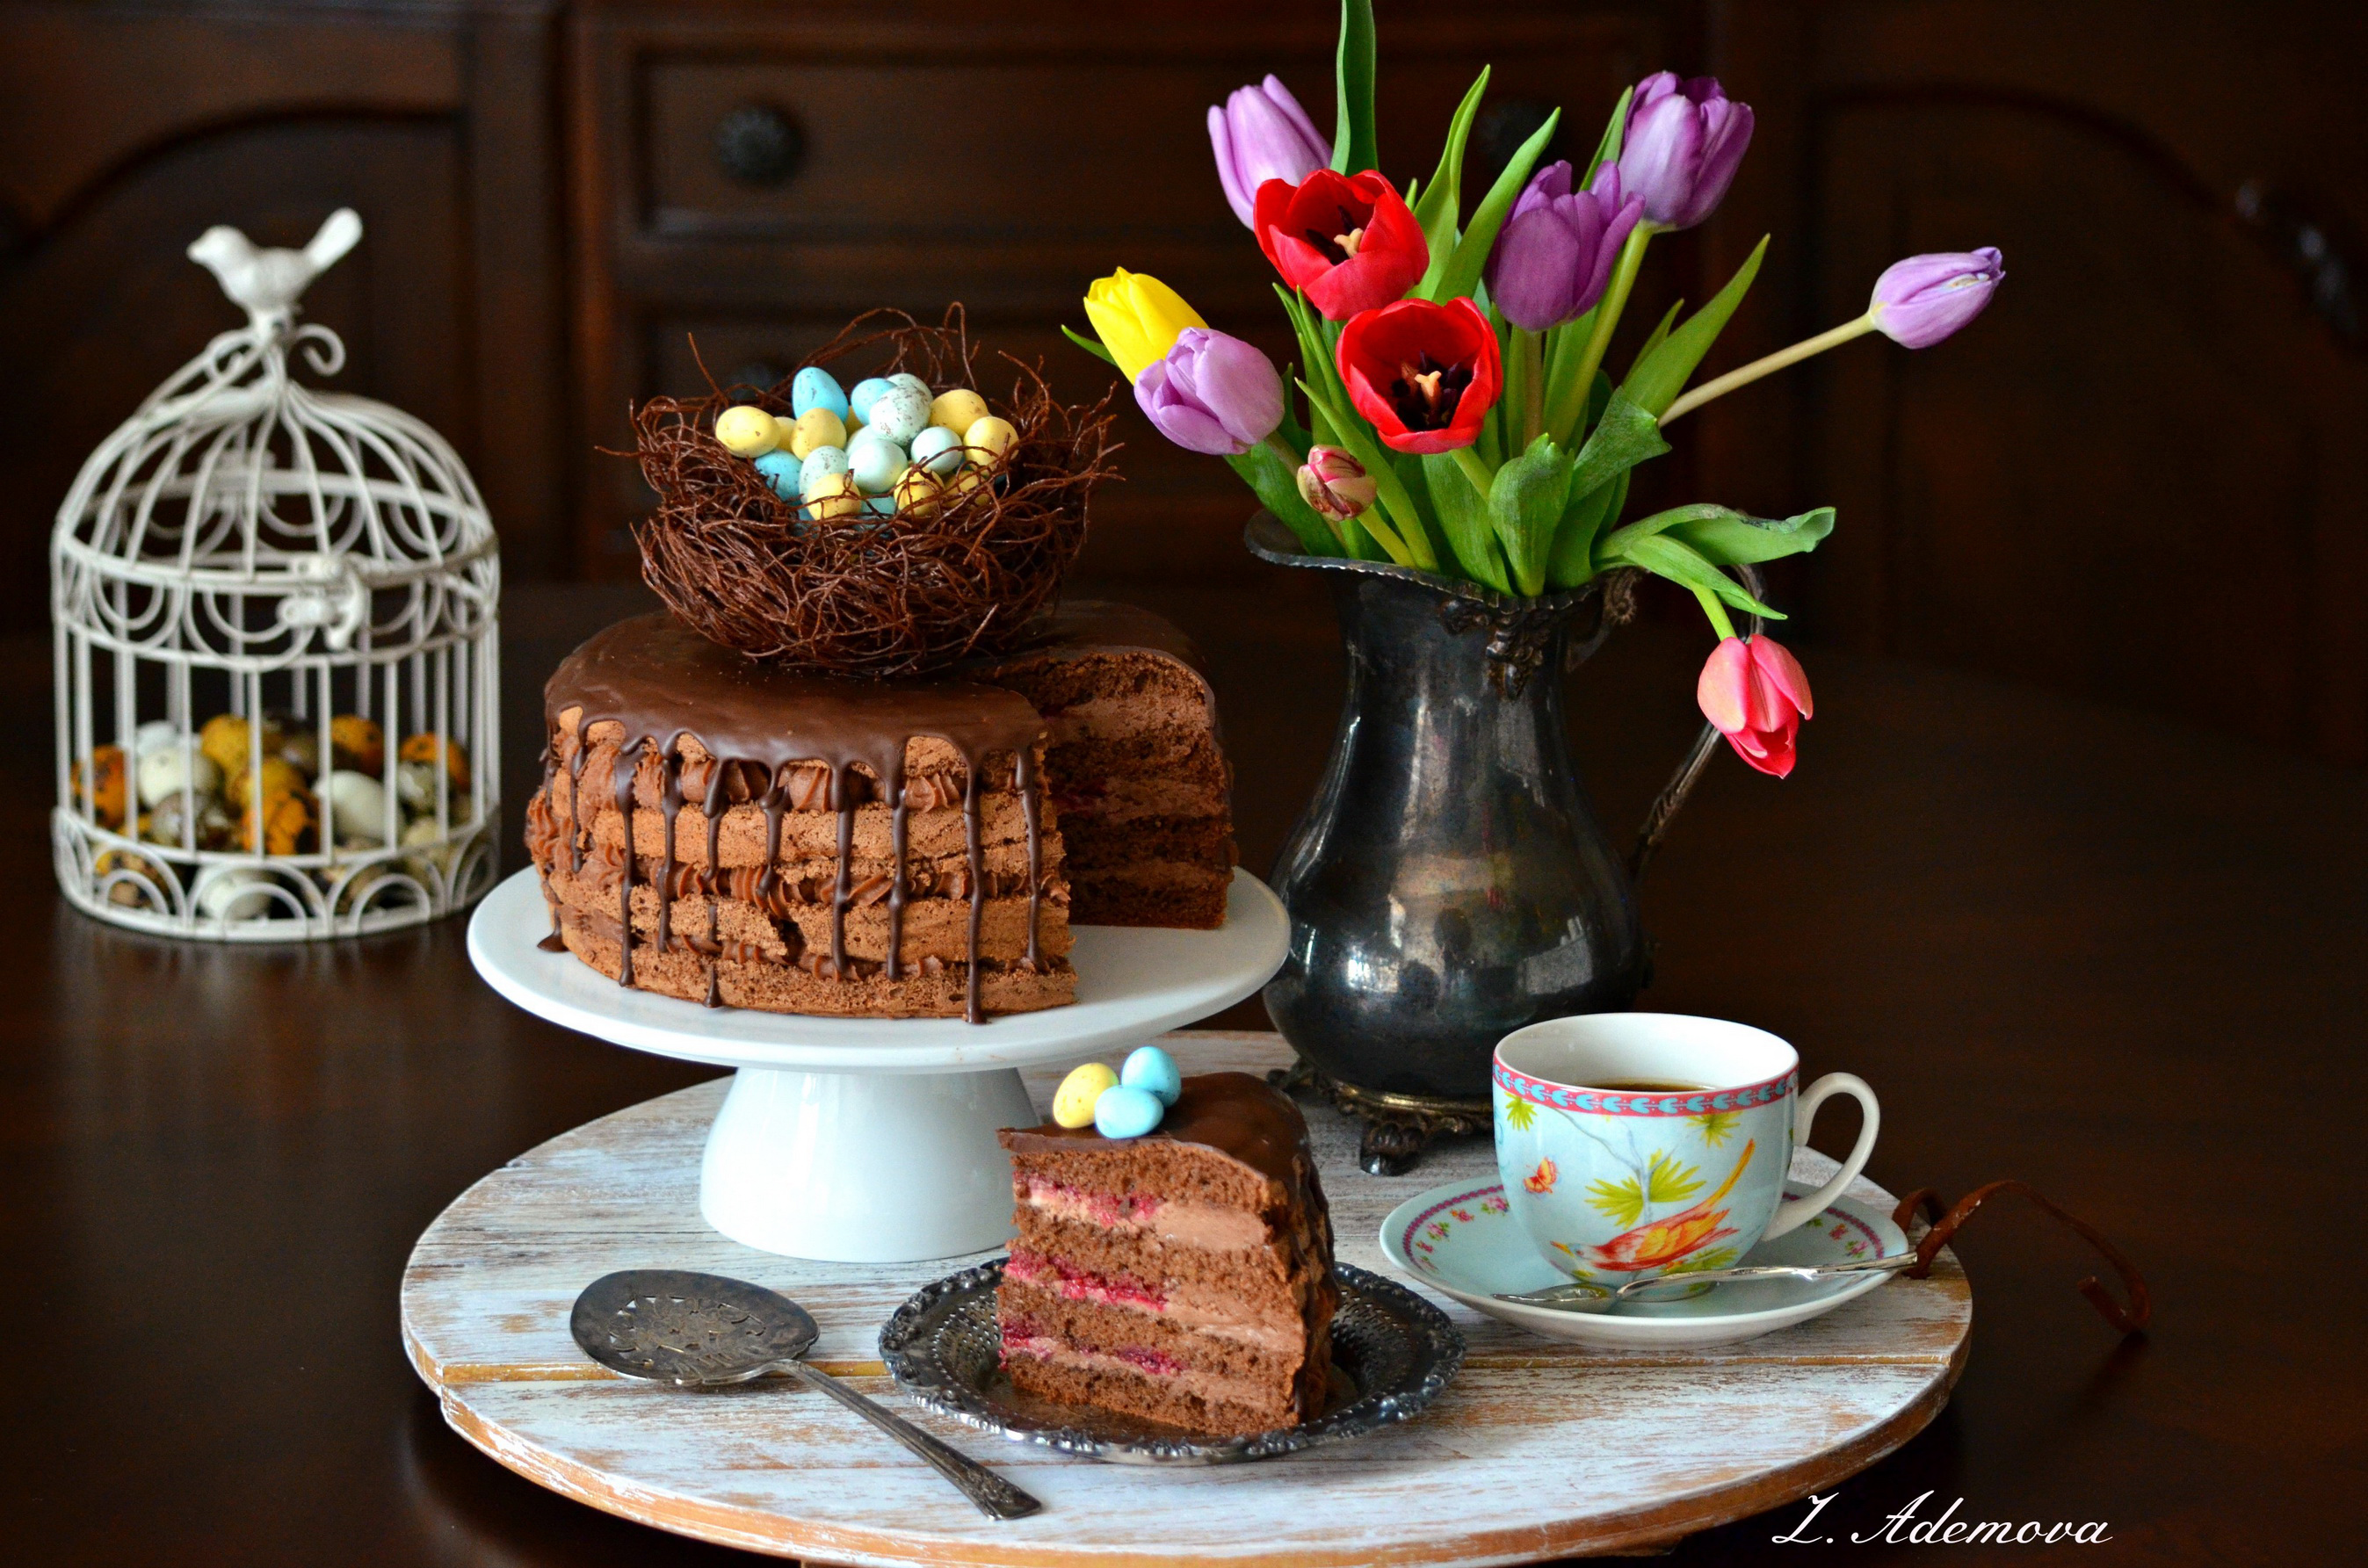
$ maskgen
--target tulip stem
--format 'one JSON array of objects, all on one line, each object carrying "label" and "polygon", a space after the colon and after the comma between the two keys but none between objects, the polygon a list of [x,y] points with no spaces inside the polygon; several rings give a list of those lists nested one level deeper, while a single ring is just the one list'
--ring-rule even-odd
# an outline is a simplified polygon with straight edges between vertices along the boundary
[{"label": "tulip stem", "polygon": [[1725,607],[1718,597],[1707,589],[1694,589],[1704,611],[1722,641],[1735,639],[1737,635]]},{"label": "tulip stem", "polygon": [[1485,505],[1488,499],[1493,484],[1494,476],[1469,446],[1453,449],[1450,455]]},{"label": "tulip stem", "polygon": [[1524,452],[1544,427],[1545,407],[1545,387],[1543,335],[1515,327],[1510,334],[1511,360],[1508,381],[1519,386],[1519,424],[1508,446]]},{"label": "tulip stem", "polygon": [[1694,388],[1674,401],[1658,420],[1663,426],[1706,403],[1770,374],[1874,330],[1876,322],[1872,309],[1865,315],[1769,355]]},{"label": "tulip stem", "polygon": [[1566,446],[1576,440],[1576,426],[1583,418],[1591,387],[1640,269],[1646,246],[1655,230],[1640,222],[1625,240],[1611,280],[1594,311],[1594,326],[1576,369],[1548,414],[1546,428]]}]

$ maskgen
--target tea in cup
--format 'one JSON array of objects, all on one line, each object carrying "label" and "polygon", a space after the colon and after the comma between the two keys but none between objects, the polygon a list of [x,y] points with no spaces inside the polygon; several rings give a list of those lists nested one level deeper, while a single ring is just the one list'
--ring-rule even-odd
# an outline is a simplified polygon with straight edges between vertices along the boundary
[{"label": "tea in cup", "polygon": [[[1507,1036],[1496,1051],[1492,1073],[1496,1146],[1506,1198],[1543,1257],[1570,1278],[1607,1287],[1733,1266],[1758,1242],[1790,1232],[1824,1211],[1858,1175],[1873,1149],[1880,1112],[1872,1088],[1851,1074],[1829,1074],[1800,1090],[1797,1052],[1781,1038],[1749,1026],[1681,1015],[1622,1013],[1572,1017],[1531,1025]],[[1855,1146],[1837,1174],[1811,1196],[1787,1199],[1783,1188],[1794,1147],[1804,1141],[1818,1106],[1839,1092],[1860,1101],[1864,1121]]]}]

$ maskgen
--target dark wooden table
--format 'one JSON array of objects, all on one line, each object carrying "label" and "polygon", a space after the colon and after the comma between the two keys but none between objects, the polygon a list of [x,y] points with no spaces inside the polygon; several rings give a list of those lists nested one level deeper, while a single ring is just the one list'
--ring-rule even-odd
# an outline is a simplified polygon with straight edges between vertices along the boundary
[{"label": "dark wooden table", "polygon": [[[2023,1176],[2104,1227],[2149,1273],[2158,1316],[2145,1340],[2120,1343],[2072,1290],[2089,1258],[2023,1210],[1985,1214],[1962,1244],[1978,1303],[1970,1365],[1949,1409],[1918,1439],[1847,1486],[1808,1533],[1831,1545],[1775,1544],[1806,1512],[1795,1506],[1686,1541],[1678,1556],[1873,1562],[1916,1550],[1879,1540],[1885,1517],[1928,1492],[1918,1517],[2108,1524],[2096,1562],[2357,1562],[2368,1393],[2362,1370],[2362,1014],[2368,1011],[2368,779],[2198,732],[1964,677],[1811,653],[1820,707],[1792,781],[1762,780],[1723,756],[1653,871],[1644,903],[1660,950],[1650,1006],[1748,1019],[1798,1041],[1808,1071],[1857,1070],[1883,1094],[1884,1135],[1868,1174],[1894,1189]],[[467,966],[461,921],[366,941],[263,951],[156,942],[86,921],[56,895],[49,870],[46,640],[0,648],[0,716],[27,744],[0,754],[0,861],[12,890],[0,951],[0,1239],[6,1259],[8,1396],[0,1445],[0,1555],[18,1563],[629,1563],[723,1561],[724,1553],[565,1503],[482,1457],[448,1431],[397,1346],[396,1278],[415,1235],[484,1171],[569,1127],[705,1074],[550,1028],[498,1001]],[[1235,759],[1244,859],[1263,870],[1318,769],[1340,680],[1326,605],[1292,583],[1254,603],[1178,595],[1158,601],[1209,645]],[[1699,637],[1675,624],[1632,627],[1574,681],[1578,738],[1597,798],[1622,835],[1686,741]],[[532,779],[539,678],[575,639],[630,601],[578,589],[510,596],[506,794],[513,824]]]}]

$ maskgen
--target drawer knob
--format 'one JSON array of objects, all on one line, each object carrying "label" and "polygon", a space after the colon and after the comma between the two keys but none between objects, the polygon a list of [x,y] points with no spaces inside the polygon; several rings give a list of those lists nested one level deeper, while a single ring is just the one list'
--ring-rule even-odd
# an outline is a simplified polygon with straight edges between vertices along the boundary
[{"label": "drawer knob", "polygon": [[726,174],[739,182],[755,187],[775,186],[787,181],[803,163],[805,139],[796,121],[785,112],[767,105],[748,104],[734,108],[718,122],[713,137],[716,160]]}]

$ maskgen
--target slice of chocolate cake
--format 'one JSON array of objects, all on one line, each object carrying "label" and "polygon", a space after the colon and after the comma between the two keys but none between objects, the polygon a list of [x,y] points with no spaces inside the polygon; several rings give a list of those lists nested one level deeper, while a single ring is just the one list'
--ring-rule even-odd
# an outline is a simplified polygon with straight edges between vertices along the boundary
[{"label": "slice of chocolate cake", "polygon": [[1024,695],[1045,721],[1047,790],[1060,807],[1074,921],[1078,924],[1214,928],[1222,924],[1235,857],[1229,807],[1231,773],[1220,743],[1214,699],[1193,644],[1172,623],[1136,607],[1100,600],[1064,603],[1022,650],[964,673]]},{"label": "slice of chocolate cake", "polygon": [[1122,1140],[1051,1124],[1000,1134],[1014,1161],[1015,1236],[996,1297],[1004,1367],[1019,1389],[1056,1402],[1091,1405],[1202,1435],[1248,1434],[1300,1424],[1321,1412],[1329,1377],[1329,1324],[1338,1303],[1328,1214],[1300,1110],[1286,1094],[1247,1074],[1223,1073],[1184,1078],[1180,1095],[1154,1132]]}]

